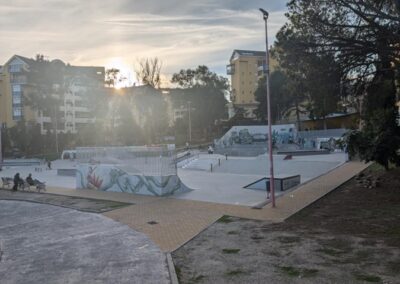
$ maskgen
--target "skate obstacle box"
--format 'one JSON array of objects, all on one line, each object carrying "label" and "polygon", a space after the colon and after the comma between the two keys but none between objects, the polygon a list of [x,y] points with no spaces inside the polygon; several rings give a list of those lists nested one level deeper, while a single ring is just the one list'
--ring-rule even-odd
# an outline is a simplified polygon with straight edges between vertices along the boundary
[{"label": "skate obstacle box", "polygon": [[89,189],[112,192],[122,192],[158,196],[168,196],[174,194],[190,191],[190,189],[183,184],[177,174],[176,160],[177,160],[175,148],[169,145],[163,145],[159,146],[141,146],[119,147],[101,147],[77,148],[77,157],[78,161],[76,177],[76,189]]},{"label": "skate obstacle box", "polygon": [[[288,176],[290,175],[280,175],[274,177],[275,190],[278,191],[284,191],[292,188],[300,184],[300,179],[301,181],[300,175]],[[262,190],[266,191],[267,187],[270,183],[270,179],[269,177],[267,178],[262,178],[248,185],[247,185],[243,187],[247,189]]]},{"label": "skate obstacle box", "polygon": [[57,175],[62,176],[76,176],[76,169],[69,169],[65,168],[63,169],[57,169]]}]

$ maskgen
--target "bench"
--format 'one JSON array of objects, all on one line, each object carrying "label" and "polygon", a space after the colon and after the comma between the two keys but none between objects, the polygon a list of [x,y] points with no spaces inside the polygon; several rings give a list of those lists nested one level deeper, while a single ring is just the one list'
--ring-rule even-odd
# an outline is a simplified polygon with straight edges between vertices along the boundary
[{"label": "bench", "polygon": [[25,181],[23,181],[19,184],[19,188],[23,191],[28,190],[30,190],[30,186],[31,186],[29,183],[24,180]]},{"label": "bench", "polygon": [[[20,189],[23,191],[27,190],[30,191],[31,189],[31,187],[33,187],[37,190],[36,191],[40,193],[41,190],[46,191],[46,186],[45,182],[42,182],[36,179],[35,179],[33,183],[34,184],[30,184],[25,180],[21,181],[18,186],[18,189]],[[2,182],[2,187],[5,188],[9,188],[9,189],[13,187],[13,178],[5,177],[3,177],[1,178]]]},{"label": "bench", "polygon": [[38,193],[39,191],[39,194],[41,190],[46,191],[46,186],[45,182],[42,182],[36,179],[34,181],[34,185]]},{"label": "bench", "polygon": [[20,185],[20,188],[23,190],[27,189],[30,190],[32,186],[33,187],[34,187],[39,194],[41,190],[46,191],[46,187],[45,182],[42,182],[36,179],[32,182],[34,183],[29,183],[25,181]]},{"label": "bench", "polygon": [[5,188],[11,188],[13,184],[13,178],[4,177],[0,178],[2,179],[2,187]]}]

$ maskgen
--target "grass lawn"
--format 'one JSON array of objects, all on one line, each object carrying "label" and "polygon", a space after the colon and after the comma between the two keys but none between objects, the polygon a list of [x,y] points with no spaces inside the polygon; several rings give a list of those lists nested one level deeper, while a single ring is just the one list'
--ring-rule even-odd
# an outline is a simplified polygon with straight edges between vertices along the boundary
[{"label": "grass lawn", "polygon": [[283,223],[277,224],[225,216],[195,238],[172,254],[178,273],[180,283],[400,283],[400,168],[386,172],[375,164],[356,177],[315,203],[294,215]]}]

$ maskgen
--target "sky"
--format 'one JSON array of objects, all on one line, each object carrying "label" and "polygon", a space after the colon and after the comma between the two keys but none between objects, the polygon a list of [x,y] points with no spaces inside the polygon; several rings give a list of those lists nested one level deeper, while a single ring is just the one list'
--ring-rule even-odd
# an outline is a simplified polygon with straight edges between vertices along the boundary
[{"label": "sky", "polygon": [[37,54],[43,54],[51,60],[57,58],[74,65],[102,66],[118,68],[134,82],[134,67],[141,58],[158,57],[163,62],[162,73],[168,76],[182,69],[193,68],[199,65],[206,65],[214,72],[226,76],[225,68],[234,49],[265,50],[265,39],[264,22],[258,8],[261,7],[270,12],[269,22],[269,41],[271,45],[276,33],[285,22],[286,0],[200,0],[194,1],[180,0],[13,0],[0,0],[0,66],[15,54],[33,58]]}]

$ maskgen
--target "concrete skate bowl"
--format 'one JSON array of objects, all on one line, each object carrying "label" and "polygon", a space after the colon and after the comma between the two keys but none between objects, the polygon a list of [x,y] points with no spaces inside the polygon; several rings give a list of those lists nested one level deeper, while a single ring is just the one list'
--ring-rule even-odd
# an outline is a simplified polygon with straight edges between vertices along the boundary
[{"label": "concrete skate bowl", "polygon": [[[112,149],[102,147],[103,149],[85,150],[87,158],[90,157],[90,163],[81,162],[77,165],[76,188],[80,189],[84,188],[112,192],[120,192],[158,196],[166,196],[191,191],[188,187],[183,184],[177,174],[176,157],[175,151],[166,149],[165,147],[112,147]],[[80,157],[80,152],[77,150],[77,156]]]}]

